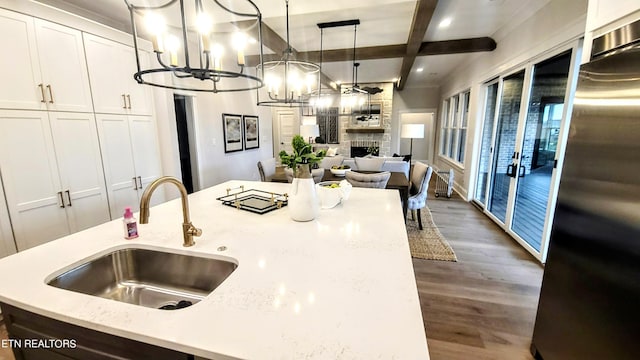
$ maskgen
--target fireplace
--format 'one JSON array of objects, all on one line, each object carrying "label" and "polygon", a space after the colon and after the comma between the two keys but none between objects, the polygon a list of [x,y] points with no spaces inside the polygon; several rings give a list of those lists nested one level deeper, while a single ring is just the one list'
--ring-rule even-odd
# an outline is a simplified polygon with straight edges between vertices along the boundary
[{"label": "fireplace", "polygon": [[352,158],[357,157],[362,157],[370,154],[375,155],[379,155],[380,141],[374,140],[352,140],[350,146],[350,155]]}]

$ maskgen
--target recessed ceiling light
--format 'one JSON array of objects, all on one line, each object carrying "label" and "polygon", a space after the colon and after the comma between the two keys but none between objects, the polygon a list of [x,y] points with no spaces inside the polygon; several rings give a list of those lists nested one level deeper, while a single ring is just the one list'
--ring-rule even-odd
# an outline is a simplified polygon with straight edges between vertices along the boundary
[{"label": "recessed ceiling light", "polygon": [[441,28],[445,28],[449,26],[450,25],[452,21],[451,18],[445,18],[439,23],[439,27]]},{"label": "recessed ceiling light", "polygon": [[421,68],[417,68],[416,71],[419,72],[423,72],[424,70],[424,68],[420,67]]}]

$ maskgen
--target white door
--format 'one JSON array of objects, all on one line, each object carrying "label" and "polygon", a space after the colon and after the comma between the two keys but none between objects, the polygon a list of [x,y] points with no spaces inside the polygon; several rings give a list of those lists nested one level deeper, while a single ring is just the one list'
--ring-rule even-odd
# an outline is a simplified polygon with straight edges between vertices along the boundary
[{"label": "white door", "polygon": [[127,92],[128,82],[127,78],[128,72],[123,64],[127,61],[123,56],[127,56],[123,49],[125,46],[110,40],[84,33],[83,35],[86,53],[87,63],[91,84],[91,90],[93,95],[96,113],[102,113],[123,114],[127,113]]},{"label": "white door", "polygon": [[[135,60],[135,52],[133,48],[125,46],[122,46],[121,60],[123,63],[123,71],[126,76],[128,94],[127,92],[128,110],[130,114],[141,115],[152,115],[152,95],[150,86],[141,84],[134,80],[133,74],[137,71],[137,66]],[[149,68],[149,55],[147,52],[140,50],[140,61],[143,68]]]},{"label": "white door", "polygon": [[96,118],[103,162],[108,196],[111,213],[113,218],[119,218],[124,212],[125,207],[131,207],[134,211],[138,211],[139,206],[138,197],[138,185],[136,177],[129,130],[128,115],[114,115],[96,114]]},{"label": "white door", "polygon": [[40,67],[38,58],[35,31],[32,17],[0,9],[0,35],[0,48],[3,54],[0,58],[0,69],[3,69],[2,81],[0,81],[0,108],[27,109],[45,109],[44,96],[44,86],[41,80]]},{"label": "white door", "polygon": [[[157,134],[153,118],[149,116],[129,116],[130,120],[131,138],[135,168],[141,195],[149,183],[162,176],[162,172]],[[160,188],[155,191],[151,200],[151,205],[156,205],[165,201],[164,189]]]},{"label": "white door", "polygon": [[90,113],[64,113],[52,112],[49,114],[60,175],[71,231],[76,232],[109,221],[110,217],[102,163],[95,123],[94,115]]},{"label": "white door", "polygon": [[59,178],[49,122],[46,112],[36,111],[20,111],[2,110],[0,114],[0,169],[8,207],[18,250],[23,250],[69,234],[70,232],[62,198],[63,194]]},{"label": "white door", "polygon": [[93,112],[93,108],[82,38],[80,31],[35,18],[35,25],[39,57],[48,110],[86,112]]},{"label": "white door", "polygon": [[294,135],[299,133],[298,129],[296,129],[296,116],[292,110],[281,110],[277,112],[278,126],[278,134],[279,138],[277,142],[279,145],[276,154],[277,159],[277,154],[283,150],[287,152],[287,153],[291,153],[293,149],[292,150],[291,142]]}]

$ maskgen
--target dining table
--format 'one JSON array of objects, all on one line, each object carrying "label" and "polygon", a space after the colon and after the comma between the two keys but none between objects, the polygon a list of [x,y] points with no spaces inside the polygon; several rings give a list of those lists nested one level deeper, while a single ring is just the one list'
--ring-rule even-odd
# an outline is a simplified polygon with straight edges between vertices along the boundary
[{"label": "dining table", "polygon": [[[409,188],[410,184],[404,172],[391,172],[391,175],[387,183],[386,189],[395,189],[399,191],[400,199],[402,204],[403,214],[406,222],[406,217],[408,209],[408,204]],[[271,182],[288,182],[286,175],[282,167],[277,167],[275,174],[271,177]],[[334,175],[329,169],[325,169],[324,174],[321,181],[340,181],[345,179],[345,177]],[[368,174],[377,173],[380,171],[367,171],[351,170],[353,171]]]}]

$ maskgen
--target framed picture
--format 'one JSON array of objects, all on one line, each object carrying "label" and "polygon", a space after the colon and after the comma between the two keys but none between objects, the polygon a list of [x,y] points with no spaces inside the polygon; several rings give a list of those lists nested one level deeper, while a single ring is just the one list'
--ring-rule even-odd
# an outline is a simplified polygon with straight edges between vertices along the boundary
[{"label": "framed picture", "polygon": [[243,151],[243,135],[242,116],[234,114],[222,114],[223,124],[224,145],[225,153],[239,151]]},{"label": "framed picture", "polygon": [[244,149],[250,149],[259,148],[259,118],[256,116],[244,115],[243,118],[244,140]]}]

